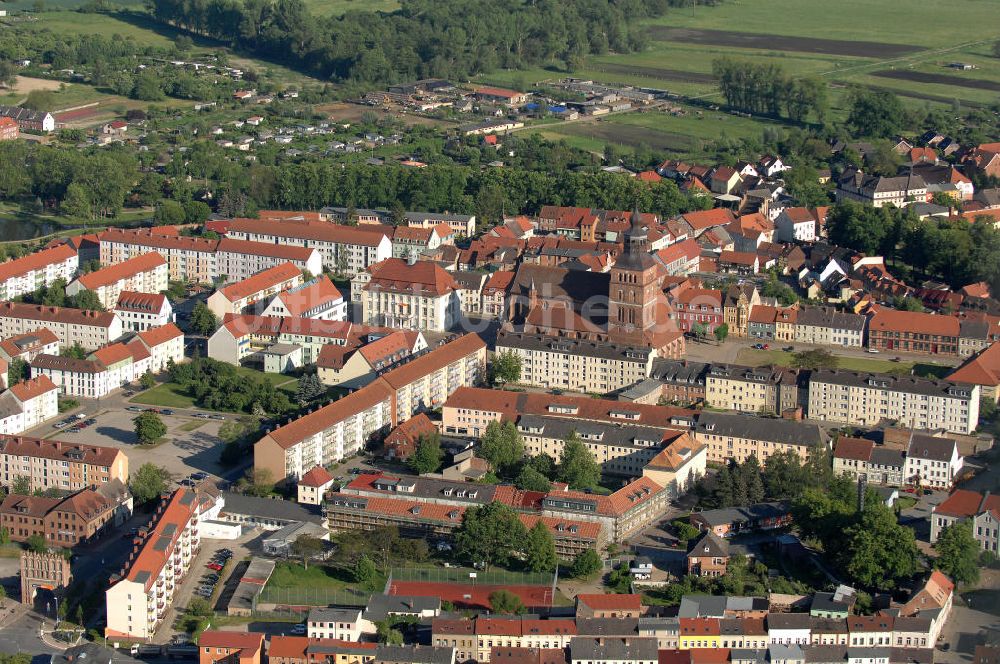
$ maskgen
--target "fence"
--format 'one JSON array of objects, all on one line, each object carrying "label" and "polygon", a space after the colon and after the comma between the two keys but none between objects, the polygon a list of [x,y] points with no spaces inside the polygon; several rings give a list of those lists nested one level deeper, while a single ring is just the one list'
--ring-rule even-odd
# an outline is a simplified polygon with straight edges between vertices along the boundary
[{"label": "fence", "polygon": [[266,587],[257,599],[255,610],[266,610],[267,605],[284,606],[327,606],[332,605],[365,607],[371,597],[371,593],[350,589],[312,588],[276,588]]},{"label": "fence", "polygon": [[[470,583],[474,578],[476,583],[486,585],[552,585],[554,574],[546,572],[535,573],[531,572],[519,572],[502,569],[478,570],[467,568],[422,567],[404,567],[400,568],[392,568],[390,576],[391,581],[408,581],[442,583]],[[471,573],[475,573],[475,577],[470,577]]]}]

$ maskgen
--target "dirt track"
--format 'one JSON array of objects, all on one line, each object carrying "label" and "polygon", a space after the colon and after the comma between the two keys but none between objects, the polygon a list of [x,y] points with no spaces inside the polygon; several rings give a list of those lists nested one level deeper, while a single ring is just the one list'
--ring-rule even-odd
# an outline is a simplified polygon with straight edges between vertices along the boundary
[{"label": "dirt track", "polygon": [[919,83],[936,84],[990,91],[1000,91],[1000,82],[985,79],[971,78],[964,78],[960,76],[905,70],[885,70],[872,73],[873,76]]},{"label": "dirt track", "polygon": [[677,28],[662,26],[655,26],[649,29],[650,38],[661,41],[709,45],[727,47],[824,54],[842,56],[881,58],[892,58],[924,50],[922,47],[904,44],[823,39],[730,31]]}]

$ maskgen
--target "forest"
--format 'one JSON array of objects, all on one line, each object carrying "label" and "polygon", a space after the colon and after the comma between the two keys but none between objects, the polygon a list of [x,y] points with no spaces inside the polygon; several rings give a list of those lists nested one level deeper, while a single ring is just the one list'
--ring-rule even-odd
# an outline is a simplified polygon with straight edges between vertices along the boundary
[{"label": "forest", "polygon": [[149,10],[155,20],[215,39],[328,80],[379,85],[434,76],[462,81],[478,73],[563,61],[570,68],[579,65],[587,54],[624,53],[643,49],[647,37],[637,19],[662,15],[670,6],[687,4],[687,0],[575,0],[569,3],[550,0],[404,0],[396,12],[349,12],[339,17],[319,18],[311,15],[302,0],[148,0]]}]

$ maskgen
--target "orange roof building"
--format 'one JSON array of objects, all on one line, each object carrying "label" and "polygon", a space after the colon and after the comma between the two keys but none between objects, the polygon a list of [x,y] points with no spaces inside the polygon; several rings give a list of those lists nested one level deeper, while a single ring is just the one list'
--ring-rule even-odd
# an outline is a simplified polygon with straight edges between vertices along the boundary
[{"label": "orange roof building", "polygon": [[72,280],[79,266],[79,258],[76,250],[70,244],[60,244],[0,264],[0,300],[8,300],[34,292],[40,285],[49,286],[57,279],[62,279],[67,283]]},{"label": "orange roof building", "polygon": [[311,318],[325,320],[346,320],[346,304],[340,291],[326,275],[322,275],[302,285],[279,293],[265,308],[261,314],[268,316]]},{"label": "orange roof building", "polygon": [[227,314],[240,314],[284,291],[303,285],[303,276],[301,270],[292,263],[286,262],[258,273],[245,280],[225,286],[214,293],[207,299],[207,306],[217,317],[222,318]]},{"label": "orange roof building", "polygon": [[95,271],[82,275],[67,286],[66,291],[67,295],[76,295],[85,290],[93,291],[104,309],[113,308],[122,292],[128,291],[157,294],[168,289],[168,268],[166,260],[158,253],[154,251],[141,254],[127,260],[104,267]]},{"label": "orange roof building", "polygon": [[459,292],[460,287],[455,278],[434,262],[391,258],[369,267],[368,275],[360,275],[355,281],[366,282],[359,288],[362,306],[362,321],[367,324],[407,329],[429,330],[443,332],[451,328],[460,321],[462,316]]},{"label": "orange roof building", "polygon": [[264,650],[264,634],[255,632],[245,632],[214,630],[205,630],[200,636],[198,641],[199,655],[199,664],[214,664],[218,662],[225,664],[261,664]]}]

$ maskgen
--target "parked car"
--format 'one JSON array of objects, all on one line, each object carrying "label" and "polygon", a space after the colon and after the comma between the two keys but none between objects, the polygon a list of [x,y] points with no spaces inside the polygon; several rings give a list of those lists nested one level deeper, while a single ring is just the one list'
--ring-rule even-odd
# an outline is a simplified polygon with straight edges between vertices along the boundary
[{"label": "parked car", "polygon": [[292,626],[289,633],[292,635],[302,635],[306,634],[307,629],[305,624],[299,623]]},{"label": "parked car", "polygon": [[196,418],[205,419],[209,419],[210,416],[204,413],[195,413],[194,416]]},{"label": "parked car", "polygon": [[132,412],[144,412],[145,409],[141,408],[143,407],[136,406],[128,406],[125,410]]},{"label": "parked car", "polygon": [[164,415],[173,415],[174,411],[170,409],[163,409],[159,412]]},{"label": "parked car", "polygon": [[224,420],[227,418],[223,415],[218,414],[214,414],[209,416],[210,419],[217,420]]},{"label": "parked car", "polygon": [[222,569],[222,565],[221,565],[217,563],[210,563],[205,566],[209,568],[216,571],[220,571]]},{"label": "parked car", "polygon": [[191,478],[197,481],[203,480],[208,478],[208,474],[204,472],[197,472],[191,474]]},{"label": "parked car", "polygon": [[144,412],[149,412],[157,414],[161,414],[161,409],[151,407],[149,408],[144,409]]},{"label": "parked car", "polygon": [[867,349],[867,352],[873,354],[877,354],[880,352],[879,349],[875,348],[871,348]]}]

